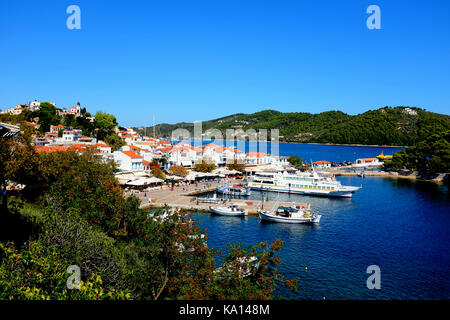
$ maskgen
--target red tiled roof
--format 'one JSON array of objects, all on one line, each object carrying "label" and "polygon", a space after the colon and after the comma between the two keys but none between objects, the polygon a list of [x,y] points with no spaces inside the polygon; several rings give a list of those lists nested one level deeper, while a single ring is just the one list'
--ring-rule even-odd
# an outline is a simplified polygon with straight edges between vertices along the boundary
[{"label": "red tiled roof", "polygon": [[35,149],[37,153],[45,152],[48,153],[60,151],[67,151],[68,149],[67,147],[59,146],[35,146]]},{"label": "red tiled roof", "polygon": [[157,143],[158,146],[165,145],[173,145],[168,141],[164,140]]},{"label": "red tiled roof", "polygon": [[312,162],[315,164],[330,164],[332,163],[324,160],[319,160],[321,161]]},{"label": "red tiled roof", "polygon": [[159,150],[166,153],[171,150],[172,150],[172,147],[167,147],[165,148],[160,148]]},{"label": "red tiled roof", "polygon": [[135,150],[139,152],[143,149],[141,148],[133,145],[129,145],[129,148],[133,150]]},{"label": "red tiled roof", "polygon": [[362,160],[366,162],[371,162],[379,159],[375,158],[363,158],[358,160]]},{"label": "red tiled roof", "polygon": [[269,155],[261,152],[250,152],[245,154],[247,155],[245,156],[252,157],[256,157],[258,158],[267,156]]},{"label": "red tiled roof", "polygon": [[104,143],[98,143],[91,146],[96,147],[109,148],[110,146]]},{"label": "red tiled roof", "polygon": [[138,155],[132,151],[120,151],[129,157],[134,159],[138,158],[142,158],[143,157]]}]

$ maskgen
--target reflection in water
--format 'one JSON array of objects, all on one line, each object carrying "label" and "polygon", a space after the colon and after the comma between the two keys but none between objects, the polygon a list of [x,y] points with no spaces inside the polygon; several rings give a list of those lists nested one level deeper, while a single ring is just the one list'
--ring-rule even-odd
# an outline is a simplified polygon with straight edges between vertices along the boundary
[{"label": "reflection in water", "polygon": [[400,188],[407,188],[412,189],[417,192],[424,196],[428,196],[432,199],[437,200],[446,198],[450,200],[448,186],[442,185],[444,184],[439,184],[432,182],[416,180],[404,179],[398,178],[400,179],[386,179],[391,183]]}]

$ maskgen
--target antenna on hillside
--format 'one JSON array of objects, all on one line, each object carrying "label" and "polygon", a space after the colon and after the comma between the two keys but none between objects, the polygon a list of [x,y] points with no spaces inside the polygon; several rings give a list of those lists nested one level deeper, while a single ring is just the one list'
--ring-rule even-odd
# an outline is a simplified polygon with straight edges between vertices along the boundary
[{"label": "antenna on hillside", "polygon": [[155,117],[155,113],[153,113],[153,137],[156,138],[156,129],[155,125],[156,127]]}]

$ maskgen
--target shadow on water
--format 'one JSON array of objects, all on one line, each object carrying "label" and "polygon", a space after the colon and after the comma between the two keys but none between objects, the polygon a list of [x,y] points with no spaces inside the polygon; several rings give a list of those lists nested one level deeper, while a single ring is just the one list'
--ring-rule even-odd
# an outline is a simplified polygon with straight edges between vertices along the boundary
[{"label": "shadow on water", "polygon": [[396,187],[401,188],[410,189],[426,197],[431,200],[445,200],[449,201],[450,199],[449,187],[445,185],[432,182],[419,180],[399,179],[386,179],[390,183]]}]

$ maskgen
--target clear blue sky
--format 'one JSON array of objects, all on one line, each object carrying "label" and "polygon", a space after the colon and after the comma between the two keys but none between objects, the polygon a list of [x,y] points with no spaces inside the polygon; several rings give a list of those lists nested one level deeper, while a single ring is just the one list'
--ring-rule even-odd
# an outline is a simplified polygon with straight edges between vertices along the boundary
[{"label": "clear blue sky", "polygon": [[[154,112],[158,122],[207,120],[238,112],[249,113],[269,108],[285,112],[318,112],[335,109],[354,114],[385,106],[408,105],[421,107],[431,111],[449,114],[450,104],[450,1],[381,1],[377,0],[313,1],[214,0],[198,1],[103,1],[91,0],[0,1],[0,110],[35,99],[55,102],[58,107],[71,107],[78,101],[92,113],[101,110],[116,115],[121,125],[151,125]],[[81,9],[81,30],[67,30],[66,25],[66,7],[76,3]],[[381,9],[381,30],[369,30],[366,26],[366,7],[376,3]]]}]

